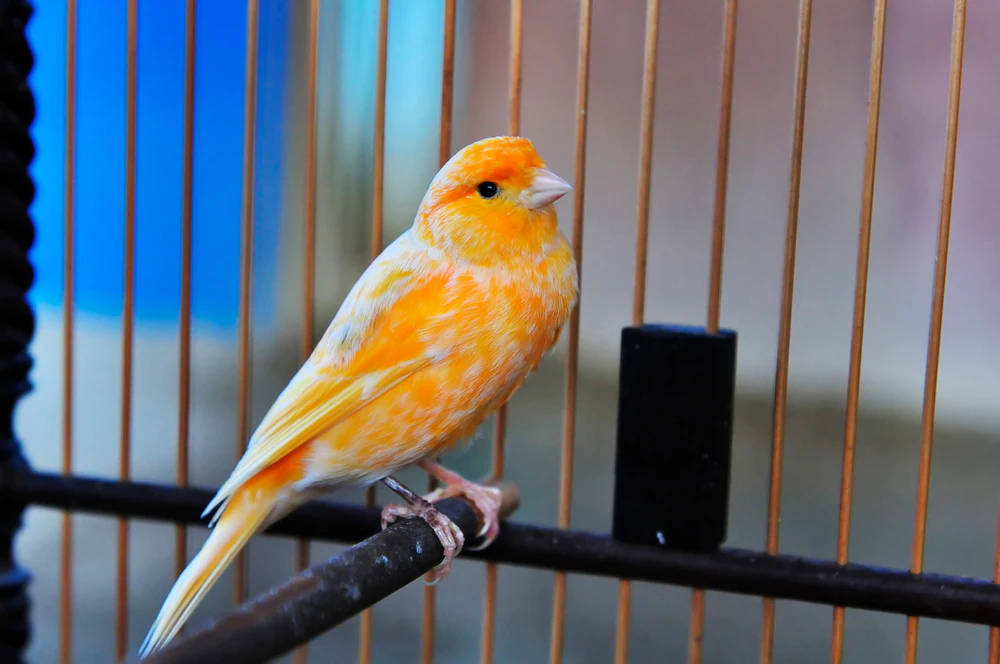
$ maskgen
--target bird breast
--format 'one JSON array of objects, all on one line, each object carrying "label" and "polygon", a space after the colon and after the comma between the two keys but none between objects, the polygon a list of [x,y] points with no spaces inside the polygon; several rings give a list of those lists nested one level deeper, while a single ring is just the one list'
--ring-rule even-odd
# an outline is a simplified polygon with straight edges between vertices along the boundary
[{"label": "bird breast", "polygon": [[402,467],[439,454],[468,434],[510,396],[553,344],[574,303],[577,294],[576,269],[565,241],[538,260],[503,269],[453,265],[410,296],[415,301],[411,309],[406,299],[396,304],[406,310],[408,323],[395,330],[398,347],[415,340],[437,359],[317,438],[311,446],[308,476],[311,482],[327,481],[330,476],[352,483],[372,482]]}]

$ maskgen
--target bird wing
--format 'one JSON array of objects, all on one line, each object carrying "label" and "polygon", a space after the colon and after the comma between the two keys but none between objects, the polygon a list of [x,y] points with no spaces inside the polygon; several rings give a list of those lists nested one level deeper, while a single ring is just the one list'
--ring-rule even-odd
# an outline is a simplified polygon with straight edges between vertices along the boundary
[{"label": "bird wing", "polygon": [[[400,299],[420,286],[434,272],[425,248],[416,246],[411,234],[405,233],[373,262],[354,286],[314,351],[276,400],[251,438],[247,451],[205,510],[203,516],[221,505],[250,478],[377,398],[402,381],[440,357],[440,349],[430,354],[416,335],[388,340],[379,338],[379,325]],[[391,345],[393,352],[385,353],[386,345]]]}]

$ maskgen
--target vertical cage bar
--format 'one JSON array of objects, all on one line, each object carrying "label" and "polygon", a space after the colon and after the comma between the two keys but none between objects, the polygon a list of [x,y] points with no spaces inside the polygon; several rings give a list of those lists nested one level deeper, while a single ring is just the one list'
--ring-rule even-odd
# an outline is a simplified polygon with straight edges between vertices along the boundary
[{"label": "vertical cage bar", "polygon": [[650,186],[653,144],[653,129],[657,59],[659,0],[647,0],[642,93],[641,127],[640,134],[640,156],[638,190],[636,255],[633,296],[633,325],[641,325],[644,318],[644,302],[645,298]]},{"label": "vertical cage bar", "polygon": [[[309,0],[307,56],[305,146],[305,193],[303,227],[303,287],[302,296],[303,318],[301,346],[301,358],[304,362],[311,352],[314,336],[316,197],[316,116],[318,43],[320,0]],[[310,558],[309,540],[303,536],[296,541],[296,569],[301,571],[308,567]],[[303,644],[296,649],[294,657],[297,664],[305,664],[307,657],[307,645]]]},{"label": "vertical cage bar", "polygon": [[[177,484],[181,487],[188,486],[189,472],[190,381],[191,355],[191,305],[193,145],[196,5],[196,0],[186,0],[185,29],[184,125],[183,134],[182,201],[181,236],[181,267],[179,329],[178,439],[177,446]],[[178,522],[175,531],[175,571],[178,577],[186,565],[187,553],[187,526]]]},{"label": "vertical cage bar", "polygon": [[454,81],[455,27],[455,19],[456,5],[455,0],[445,0],[444,27],[442,65],[442,88],[438,162],[442,167],[450,157],[451,149],[451,133]]},{"label": "vertical cage bar", "polygon": [[508,129],[509,135],[516,136],[520,133],[520,124],[522,73],[523,0],[511,0],[510,7],[510,27],[509,78]]},{"label": "vertical cage bar", "polygon": [[[510,0],[509,86],[508,97],[508,134],[512,136],[520,135],[523,26],[523,0]],[[496,606],[496,593],[498,569],[496,563],[489,562],[485,569],[484,606],[482,623],[481,664],[492,664],[495,638]],[[493,440],[490,475],[494,479],[503,478],[504,464],[507,412],[506,404],[499,408],[494,417]]]},{"label": "vertical cage bar", "polygon": [[374,112],[373,161],[373,187],[370,254],[373,259],[381,253],[383,246],[383,217],[384,143],[386,72],[388,16],[388,0],[379,0],[377,51]]},{"label": "vertical cage bar", "polygon": [[[442,64],[441,77],[441,103],[439,137],[438,166],[443,166],[449,158],[451,149],[450,145],[453,98],[455,30],[455,0],[445,0],[444,5]],[[432,664],[434,657],[436,595],[436,587],[430,584],[434,580],[428,575],[423,590],[423,609],[421,631],[421,649],[420,660],[421,664]],[[428,490],[434,490],[437,485],[436,480],[431,475],[428,479]]]},{"label": "vertical cage bar", "polygon": [[[577,94],[575,114],[575,152],[572,231],[572,247],[581,294],[582,284],[583,213],[585,196],[586,146],[587,136],[587,115],[589,96],[589,79],[592,0],[580,0],[579,9],[577,69]],[[567,357],[560,460],[560,488],[557,526],[564,529],[569,529],[571,510],[579,349],[580,297],[569,320]],[[563,656],[567,578],[565,571],[557,571],[554,580],[549,664],[560,664]]]},{"label": "vertical cage bar", "polygon": [[619,581],[615,633],[614,664],[626,664],[628,653],[628,637],[630,614],[630,606],[631,584],[628,580],[623,579]]},{"label": "vertical cage bar", "polygon": [[[249,410],[251,371],[251,344],[253,241],[254,170],[255,142],[257,61],[259,14],[258,0],[247,0],[244,87],[244,119],[240,250],[240,271],[238,329],[238,385],[235,454],[237,462],[245,451],[249,433]],[[247,576],[246,553],[245,549],[236,556],[234,564],[234,601],[238,604],[244,601],[246,594]]]},{"label": "vertical cage bar", "polygon": [[715,185],[712,230],[710,271],[706,331],[711,334],[718,333],[721,305],[721,291],[725,227],[726,201],[728,178],[732,102],[735,54],[735,41],[738,4],[737,0],[727,0],[724,15],[723,51]]},{"label": "vertical cage bar", "polygon": [[497,411],[494,423],[494,443],[491,456],[491,476],[496,479],[502,478],[504,472],[506,427],[506,407],[504,406]]},{"label": "vertical cage bar", "polygon": [[[724,13],[723,49],[715,191],[713,215],[708,302],[706,320],[706,333],[713,334],[718,333],[721,305],[721,287],[724,245],[726,198],[728,171],[734,62],[735,58],[735,36],[737,13],[737,0],[727,0]],[[690,664],[698,664],[701,660],[705,615],[705,604],[704,589],[696,588],[692,591],[688,660]]]},{"label": "vertical cage bar", "polygon": [[[496,597],[498,570],[498,564],[489,561],[485,566],[484,605],[482,624],[481,653],[481,664],[492,664],[493,658],[495,635],[496,609]],[[504,454],[507,413],[506,406],[502,406],[494,415],[493,443],[491,467],[491,478],[498,479],[503,476]]]},{"label": "vertical cage bar", "polygon": [[[134,248],[135,228],[136,86],[137,26],[137,0],[129,0],[127,7],[126,139],[125,205],[122,334],[122,372],[121,376],[122,394],[120,432],[120,456],[119,479],[127,482],[130,474],[131,438],[132,375],[134,330]],[[116,639],[116,659],[122,660],[126,653],[128,608],[127,604],[128,578],[129,527],[126,519],[119,517],[117,527]]]},{"label": "vertical cage bar", "polygon": [[315,273],[316,267],[315,245],[316,227],[316,117],[318,41],[320,0],[309,0],[307,72],[306,85],[307,90],[305,136],[306,147],[305,154],[305,192],[303,230],[303,270],[301,360],[307,360],[314,342]]},{"label": "vertical cage bar", "polygon": [[[491,664],[493,660],[495,613],[495,602],[497,582],[497,567],[496,563],[489,562],[485,568],[484,599],[484,606],[481,647],[481,663],[486,664]],[[498,412],[497,416],[499,421],[502,412]]]},{"label": "vertical cage bar", "polygon": [[[378,14],[376,70],[374,110],[372,209],[370,258],[374,259],[381,253],[383,246],[383,208],[386,73],[388,30],[388,0],[380,0]],[[372,656],[372,609],[368,608],[361,613],[359,633],[359,664],[370,664]],[[372,507],[375,503],[375,485],[365,491],[365,504]]]},{"label": "vertical cage bar", "polygon": [[[778,345],[772,418],[772,441],[766,539],[766,552],[773,555],[778,552],[781,503],[783,453],[784,449],[792,308],[801,177],[811,24],[812,0],[800,0],[797,45],[796,76],[794,97],[792,149],[780,312]],[[772,661],[775,604],[773,598],[763,598],[761,661],[768,664]]]},{"label": "vertical cage bar", "polygon": [[[880,109],[887,0],[877,0],[874,7],[872,43],[869,81],[867,126],[856,274],[856,279],[845,427],[836,558],[838,564],[846,564],[848,557],[857,424],[860,389],[861,367],[870,248],[870,241],[874,191]],[[843,662],[845,607],[834,607],[831,660],[835,664]]]},{"label": "vertical cage bar", "polygon": [[[75,197],[76,97],[76,33],[77,17],[76,0],[66,0],[65,113],[64,209],[63,306],[62,332],[63,336],[62,393],[62,471],[65,476],[71,474],[73,463],[73,359],[74,355]],[[59,656],[60,664],[70,664],[72,657],[72,519],[70,511],[64,511],[61,520],[60,563]]]},{"label": "vertical cage bar", "polygon": [[[924,555],[930,474],[943,311],[953,196],[966,21],[966,0],[955,0],[952,35],[945,159],[933,291],[931,317],[928,341],[921,429],[921,438],[911,571],[914,575],[922,572]],[[907,619],[905,657],[906,664],[913,664],[916,660],[918,629],[918,619],[910,615]]]},{"label": "vertical cage bar", "polygon": [[[508,119],[508,134],[514,136],[520,134],[520,111],[522,67],[523,0],[510,0],[510,43],[509,66]],[[492,664],[494,648],[496,613],[497,564],[489,562],[485,569],[484,606],[482,625],[481,654],[481,664]],[[507,413],[506,405],[502,405],[494,415],[493,440],[490,475],[495,480],[503,477],[504,465]]]},{"label": "vertical cage bar", "polygon": [[[645,287],[648,244],[648,223],[653,141],[653,125],[655,105],[655,89],[658,39],[659,0],[647,0],[646,10],[640,133],[640,156],[638,189],[635,266],[634,276],[632,325],[641,325],[644,318]],[[615,664],[624,664],[627,660],[631,586],[629,579],[619,579],[616,627]]]},{"label": "vertical cage bar", "polygon": [[[988,660],[989,664],[1000,664],[1000,627],[991,627],[989,631],[989,649]],[[1000,585],[1000,520],[998,520],[998,525],[994,563],[993,582]]]},{"label": "vertical cage bar", "polygon": [[697,664],[701,661],[702,645],[704,632],[705,610],[705,593],[704,589],[693,589],[691,600],[691,613],[689,634],[688,655],[688,660],[689,664]]}]

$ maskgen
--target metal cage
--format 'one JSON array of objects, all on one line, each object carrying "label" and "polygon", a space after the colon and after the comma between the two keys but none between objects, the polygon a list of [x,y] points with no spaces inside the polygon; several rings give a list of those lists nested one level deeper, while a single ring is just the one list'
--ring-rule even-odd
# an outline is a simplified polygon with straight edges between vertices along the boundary
[{"label": "metal cage", "polygon": [[[957,147],[967,9],[966,0],[954,0],[945,138],[945,154],[928,339],[910,569],[873,567],[848,561],[888,2],[873,0],[864,156],[835,554],[828,561],[779,553],[790,356],[813,0],[799,0],[788,186],[774,390],[766,537],[761,550],[724,548],[717,552],[691,552],[618,542],[607,535],[571,530],[580,334],[579,308],[567,328],[557,518],[551,527],[505,522],[500,538],[485,551],[468,554],[486,563],[482,596],[481,662],[493,662],[499,564],[519,564],[554,571],[548,661],[563,662],[566,631],[567,573],[618,577],[617,624],[608,627],[616,663],[627,661],[632,580],[690,586],[689,662],[699,662],[715,627],[706,624],[706,591],[721,591],[763,597],[760,662],[774,662],[775,598],[833,606],[831,661],[844,662],[845,607],[874,610],[906,616],[905,661],[915,662],[921,616],[989,626],[989,662],[1000,662],[1000,556],[992,580],[925,573],[926,540],[934,421]],[[180,201],[179,381],[175,486],[132,481],[131,401],[134,380],[137,49],[139,0],[127,1],[123,299],[119,468],[117,479],[82,476],[73,461],[77,0],[67,0],[65,22],[64,300],[62,308],[62,473],[32,471],[12,430],[14,404],[26,391],[33,320],[25,295],[33,279],[27,255],[34,233],[29,214],[34,188],[27,171],[34,153],[28,131],[35,113],[27,78],[34,60],[24,30],[33,12],[24,1],[0,2],[3,251],[0,392],[3,394],[4,434],[0,442],[0,660],[20,662],[30,631],[28,568],[34,576],[60,574],[59,661],[72,661],[73,514],[84,510],[117,517],[114,658],[127,659],[130,518],[176,522],[175,563],[182,568],[188,554],[188,526],[196,523],[210,492],[190,486],[196,0],[186,0],[184,56],[182,200]],[[192,632],[154,661],[259,661],[300,645],[295,661],[306,661],[305,640],[360,611],[359,662],[372,662],[372,603],[419,577],[437,562],[430,531],[418,524],[399,524],[377,535],[378,515],[371,490],[365,505],[314,502],[279,523],[270,532],[297,538],[295,567],[304,571],[310,562],[309,542],[367,540],[303,573],[204,631]],[[250,433],[252,345],[250,344],[254,256],[254,181],[259,59],[259,0],[249,0],[246,11],[235,446],[238,457]],[[316,337],[317,73],[320,47],[321,0],[309,0],[307,42],[302,46],[305,106],[297,125],[304,145],[304,197],[301,217],[301,353],[308,353]],[[632,325],[644,323],[661,5],[670,0],[647,0],[639,126]],[[720,96],[717,109],[706,332],[719,331],[738,0],[723,0]],[[592,0],[560,9],[577,20],[571,241],[579,264],[583,249],[588,130],[596,120],[588,112],[592,57]],[[378,0],[373,114],[370,256],[383,249],[388,0]],[[25,507],[42,506],[62,510],[61,570],[34,569],[30,560],[14,560],[14,542]],[[439,163],[451,154],[456,38],[456,0],[443,0]],[[522,0],[510,1],[506,132],[521,133],[524,10]],[[423,588],[420,662],[435,660],[435,587]],[[426,543],[427,555],[398,558],[397,575],[372,576],[373,557],[397,553],[415,541]],[[504,476],[506,416],[504,410],[494,419],[491,474]],[[246,601],[246,558],[235,562],[235,602]],[[446,509],[467,530],[474,526],[469,506],[454,500]],[[365,590],[350,599],[334,587],[349,577]],[[743,12],[755,12],[755,3],[744,3]]]}]

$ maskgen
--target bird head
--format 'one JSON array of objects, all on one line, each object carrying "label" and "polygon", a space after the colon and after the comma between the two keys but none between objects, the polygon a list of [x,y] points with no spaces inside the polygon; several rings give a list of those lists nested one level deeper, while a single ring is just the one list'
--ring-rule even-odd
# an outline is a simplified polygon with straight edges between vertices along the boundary
[{"label": "bird head", "polygon": [[455,154],[435,176],[423,200],[417,218],[417,226],[439,246],[454,256],[476,261],[514,254],[530,254],[539,252],[558,235],[555,212],[551,204],[572,188],[568,183],[547,169],[529,139],[520,137],[492,137],[470,144]]}]

